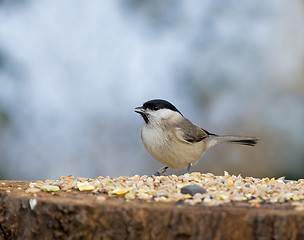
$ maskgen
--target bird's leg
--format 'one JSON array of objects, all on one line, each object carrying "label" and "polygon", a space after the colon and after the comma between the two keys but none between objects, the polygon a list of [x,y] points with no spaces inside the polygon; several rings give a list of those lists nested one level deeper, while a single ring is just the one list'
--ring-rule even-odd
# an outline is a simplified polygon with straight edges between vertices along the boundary
[{"label": "bird's leg", "polygon": [[160,176],[164,173],[165,173],[168,168],[166,165],[165,167],[163,167],[157,171],[154,175],[155,176]]},{"label": "bird's leg", "polygon": [[192,168],[192,163],[189,163],[189,165],[187,167],[186,173],[189,173],[191,166]]}]

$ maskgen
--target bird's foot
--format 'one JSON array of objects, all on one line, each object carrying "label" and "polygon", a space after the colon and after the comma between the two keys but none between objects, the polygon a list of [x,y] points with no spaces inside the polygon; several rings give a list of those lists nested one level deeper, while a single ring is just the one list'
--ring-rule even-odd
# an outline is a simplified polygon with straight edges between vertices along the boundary
[{"label": "bird's foot", "polygon": [[168,168],[166,165],[165,167],[164,167],[160,169],[155,173],[154,172],[154,176],[160,176],[166,172]]},{"label": "bird's foot", "polygon": [[192,163],[190,163],[187,167],[187,169],[185,173],[189,173],[190,171],[191,166],[192,168]]}]

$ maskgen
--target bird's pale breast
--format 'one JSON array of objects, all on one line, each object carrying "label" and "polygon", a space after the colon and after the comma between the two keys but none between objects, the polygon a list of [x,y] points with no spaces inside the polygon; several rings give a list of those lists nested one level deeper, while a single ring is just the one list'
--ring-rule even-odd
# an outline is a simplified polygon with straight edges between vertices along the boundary
[{"label": "bird's pale breast", "polygon": [[157,160],[166,166],[173,168],[186,168],[190,163],[194,163],[198,161],[201,157],[205,149],[205,145],[204,141],[193,143],[186,143],[179,140],[175,135],[176,133],[172,131],[172,132],[165,134],[162,128],[160,128],[145,126],[141,132],[141,137],[145,147],[152,156]]}]

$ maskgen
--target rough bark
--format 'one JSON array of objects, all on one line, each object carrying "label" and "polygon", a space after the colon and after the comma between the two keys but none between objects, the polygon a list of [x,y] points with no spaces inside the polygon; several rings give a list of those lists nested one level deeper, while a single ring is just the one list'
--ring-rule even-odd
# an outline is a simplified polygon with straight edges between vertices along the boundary
[{"label": "rough bark", "polygon": [[[104,201],[100,201],[100,195],[90,193],[73,191],[69,192],[58,192],[54,194],[44,192],[33,195],[24,192],[30,182],[10,181],[0,181],[0,239],[103,239],[210,239],[214,240],[235,239],[244,239],[248,240],[255,239],[265,240],[270,239],[282,240],[291,239],[304,239],[304,212],[295,210],[288,203],[275,205],[265,204],[258,208],[252,207],[248,203],[230,204],[226,206],[208,207],[201,205],[189,206],[182,203],[166,203],[146,202],[137,200],[126,202],[122,197],[110,198]],[[31,208],[29,203],[31,199],[37,199],[37,204]]]}]

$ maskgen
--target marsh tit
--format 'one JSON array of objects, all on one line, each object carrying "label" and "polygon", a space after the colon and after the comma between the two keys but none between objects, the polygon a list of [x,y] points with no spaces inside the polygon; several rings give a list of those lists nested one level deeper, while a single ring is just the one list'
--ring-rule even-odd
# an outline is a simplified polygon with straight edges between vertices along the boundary
[{"label": "marsh tit", "polygon": [[165,166],[156,172],[155,175],[160,175],[166,172],[169,167],[177,169],[187,168],[188,173],[191,167],[191,166],[201,158],[205,151],[219,143],[235,143],[244,145],[253,146],[257,143],[258,139],[254,137],[227,135],[221,136],[213,134],[194,124],[182,115],[180,111],[173,105],[167,101],[159,99],[156,99],[145,102],[142,107],[135,108],[135,112],[139,113],[143,117],[145,124],[141,131],[141,138],[145,147],[153,157]]}]

